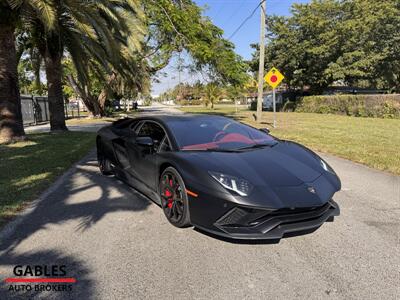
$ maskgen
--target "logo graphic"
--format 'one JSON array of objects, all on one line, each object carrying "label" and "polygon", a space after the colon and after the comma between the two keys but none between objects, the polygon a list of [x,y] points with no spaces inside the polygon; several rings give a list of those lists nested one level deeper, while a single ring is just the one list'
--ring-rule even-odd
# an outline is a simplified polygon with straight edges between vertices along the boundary
[{"label": "logo graphic", "polygon": [[311,186],[306,189],[311,193],[316,194],[316,191],[314,187]]},{"label": "logo graphic", "polygon": [[77,282],[76,278],[71,277],[67,277],[66,265],[53,265],[49,266],[45,265],[16,265],[13,269],[13,273],[14,277],[4,279],[5,283],[9,284],[8,289],[9,292],[24,292],[28,291],[41,292],[50,292],[48,291],[65,292],[72,291],[72,284]]}]

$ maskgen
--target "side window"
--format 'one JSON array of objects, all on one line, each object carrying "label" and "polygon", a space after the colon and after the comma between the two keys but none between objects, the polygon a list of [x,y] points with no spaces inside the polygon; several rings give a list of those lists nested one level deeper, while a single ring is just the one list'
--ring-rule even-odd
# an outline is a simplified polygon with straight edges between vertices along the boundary
[{"label": "side window", "polygon": [[159,151],[157,152],[166,152],[171,151],[171,149],[169,143],[169,142],[166,136],[165,136],[159,148]]},{"label": "side window", "polygon": [[131,131],[135,131],[139,123],[138,121],[135,121],[131,123],[129,127],[129,128]]},{"label": "side window", "polygon": [[163,139],[165,135],[165,133],[163,129],[157,124],[152,122],[145,122],[141,127],[138,133],[138,136],[141,137],[146,136],[151,137],[154,141],[155,145],[159,145]]}]

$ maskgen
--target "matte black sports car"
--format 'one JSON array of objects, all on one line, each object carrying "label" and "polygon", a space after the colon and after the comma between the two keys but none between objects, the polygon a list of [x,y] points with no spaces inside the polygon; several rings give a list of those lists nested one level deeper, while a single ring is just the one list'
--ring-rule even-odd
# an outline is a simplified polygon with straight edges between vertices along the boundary
[{"label": "matte black sports car", "polygon": [[217,235],[238,239],[279,239],[285,235],[306,231],[312,231],[339,214],[339,207],[331,198],[341,187],[341,182],[331,167],[314,152],[296,143],[277,139],[269,134],[268,129],[260,130],[224,117],[207,115],[171,115],[119,120],[99,131],[97,138],[97,149],[99,166],[102,174],[114,174],[126,183],[140,191],[161,206],[169,222],[178,227],[194,226]]}]

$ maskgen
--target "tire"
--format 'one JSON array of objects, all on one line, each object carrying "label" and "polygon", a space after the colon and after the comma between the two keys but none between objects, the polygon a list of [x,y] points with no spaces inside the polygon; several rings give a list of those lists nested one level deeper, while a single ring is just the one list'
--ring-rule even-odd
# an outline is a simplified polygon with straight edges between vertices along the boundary
[{"label": "tire", "polygon": [[182,228],[191,226],[190,219],[190,215],[187,195],[183,179],[179,173],[176,169],[172,167],[167,167],[163,172],[160,177],[159,190],[161,201],[161,206],[163,210],[166,217],[171,224],[177,227]]},{"label": "tire", "polygon": [[97,146],[97,156],[98,164],[100,171],[103,175],[109,175],[113,174],[113,171],[112,166],[110,161],[104,154],[101,146],[100,141],[98,141]]}]

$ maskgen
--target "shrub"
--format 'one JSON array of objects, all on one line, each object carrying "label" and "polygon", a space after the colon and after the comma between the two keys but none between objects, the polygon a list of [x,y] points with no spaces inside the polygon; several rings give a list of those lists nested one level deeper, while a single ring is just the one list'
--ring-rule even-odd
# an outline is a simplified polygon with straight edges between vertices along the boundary
[{"label": "shrub", "polygon": [[152,100],[151,97],[146,97],[143,102],[143,106],[150,106],[152,104]]},{"label": "shrub", "polygon": [[191,105],[201,105],[205,103],[200,99],[191,100],[187,100],[183,99],[184,100],[179,100],[177,103],[180,105],[184,106]]},{"label": "shrub", "polygon": [[106,106],[104,110],[105,116],[110,117],[112,116],[115,111],[115,108],[111,106]]},{"label": "shrub", "polygon": [[331,95],[327,96],[311,96],[303,97],[297,106],[296,111],[299,112],[321,113],[328,114],[339,114],[351,116],[364,117],[389,118],[400,118],[400,95]]},{"label": "shrub", "polygon": [[291,112],[295,111],[296,107],[296,103],[291,101],[287,101],[283,106],[282,111],[287,112]]},{"label": "shrub", "polygon": [[255,111],[257,110],[257,101],[252,101],[250,104],[250,110]]}]

